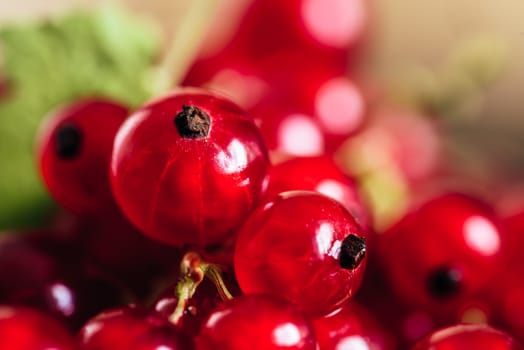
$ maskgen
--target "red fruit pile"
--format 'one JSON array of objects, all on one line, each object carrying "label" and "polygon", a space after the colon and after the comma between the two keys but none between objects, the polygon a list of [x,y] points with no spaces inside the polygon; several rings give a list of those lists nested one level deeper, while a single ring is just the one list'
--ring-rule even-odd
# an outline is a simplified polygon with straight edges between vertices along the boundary
[{"label": "red fruit pile", "polygon": [[[368,23],[368,5],[362,0],[253,0],[226,46],[201,55],[192,65],[183,84],[197,87],[180,87],[132,111],[115,101],[93,98],[75,102],[53,113],[42,129],[38,144],[38,162],[44,183],[62,208],[49,228],[0,240],[0,305],[0,349],[170,350],[329,349],[523,349],[516,339],[524,340],[524,266],[518,259],[524,244],[524,214],[504,218],[486,199],[441,187],[436,195],[433,180],[447,171],[439,162],[439,136],[432,122],[392,108],[371,108],[353,73]],[[396,193],[416,193],[415,200],[399,196],[390,205],[398,215],[395,223],[384,221],[384,213],[366,201],[364,185],[385,201],[392,195],[386,184],[401,184]]]}]

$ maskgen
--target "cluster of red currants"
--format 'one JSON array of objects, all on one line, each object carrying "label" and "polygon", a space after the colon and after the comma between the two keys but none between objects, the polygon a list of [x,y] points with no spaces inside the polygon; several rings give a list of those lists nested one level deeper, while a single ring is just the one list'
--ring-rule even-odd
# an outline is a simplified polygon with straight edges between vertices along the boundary
[{"label": "cluster of red currants", "polygon": [[[517,265],[524,215],[502,220],[491,206],[465,194],[444,193],[422,201],[392,227],[378,234],[356,178],[340,168],[333,158],[334,151],[363,126],[365,103],[357,85],[348,78],[347,57],[355,55],[363,34],[367,8],[362,0],[254,0],[240,23],[240,29],[223,49],[195,61],[183,84],[209,86],[223,93],[200,88],[180,88],[133,111],[114,101],[95,97],[74,103],[53,113],[42,128],[38,144],[38,161],[47,189],[64,209],[47,229],[9,237],[0,240],[0,320],[0,348],[18,350],[56,349],[61,350],[288,349],[387,350],[410,347],[415,350],[443,349],[523,349],[513,337],[486,324],[506,329],[517,338],[524,339],[523,303],[519,293],[524,288],[523,263]],[[399,165],[409,179],[421,177],[426,168],[410,160]],[[428,151],[415,143],[398,149],[416,157]],[[221,94],[229,94],[241,107]]]}]

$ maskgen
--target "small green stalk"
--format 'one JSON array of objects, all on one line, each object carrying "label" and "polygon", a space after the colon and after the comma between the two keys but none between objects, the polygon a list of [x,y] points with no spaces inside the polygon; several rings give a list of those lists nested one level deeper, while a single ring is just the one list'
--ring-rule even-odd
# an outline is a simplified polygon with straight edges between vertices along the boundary
[{"label": "small green stalk", "polygon": [[169,320],[172,324],[177,325],[179,324],[188,306],[189,302],[195,293],[198,287],[205,277],[211,280],[216,287],[219,294],[223,300],[228,300],[233,298],[232,294],[228,290],[223,280],[221,270],[217,265],[209,263],[203,261],[199,254],[192,252],[188,252],[182,258],[180,266],[180,278],[175,289],[175,295],[177,299],[177,305],[173,313],[170,315]]}]

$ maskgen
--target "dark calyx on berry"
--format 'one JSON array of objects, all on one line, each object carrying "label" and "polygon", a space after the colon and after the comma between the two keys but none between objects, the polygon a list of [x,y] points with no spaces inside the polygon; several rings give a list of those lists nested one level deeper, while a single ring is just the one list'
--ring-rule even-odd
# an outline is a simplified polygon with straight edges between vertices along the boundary
[{"label": "dark calyx on berry", "polygon": [[366,253],[366,247],[365,238],[357,236],[353,234],[349,234],[343,241],[339,258],[341,268],[352,270],[356,269],[364,258]]},{"label": "dark calyx on berry", "polygon": [[69,124],[65,124],[59,128],[56,132],[55,139],[55,146],[56,152],[59,157],[63,159],[72,159],[76,157],[80,152],[82,144],[83,138],[82,132],[75,125]]},{"label": "dark calyx on berry", "polygon": [[209,133],[210,125],[211,124],[209,115],[197,107],[193,106],[183,105],[182,107],[182,111],[175,116],[174,122],[180,135],[184,138],[194,139],[206,137]]},{"label": "dark calyx on berry", "polygon": [[430,275],[427,281],[427,285],[428,291],[430,295],[438,299],[443,299],[451,297],[458,293],[461,287],[462,279],[462,274],[458,269],[450,267],[442,267],[433,271]]}]

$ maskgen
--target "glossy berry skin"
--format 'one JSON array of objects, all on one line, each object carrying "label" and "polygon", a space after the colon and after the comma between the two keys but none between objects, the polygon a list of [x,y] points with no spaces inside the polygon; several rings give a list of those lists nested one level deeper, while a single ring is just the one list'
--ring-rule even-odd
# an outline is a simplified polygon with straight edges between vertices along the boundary
[{"label": "glossy berry skin", "polygon": [[504,259],[507,247],[507,240],[501,227],[500,221],[492,209],[481,201],[465,195],[453,193],[447,193],[428,200],[410,212],[388,232],[380,237],[380,242],[383,267],[396,294],[409,305],[415,307],[451,321],[456,320],[460,309],[464,303],[477,296],[500,272],[504,264]]},{"label": "glossy berry skin", "polygon": [[307,157],[320,156],[326,153],[326,143],[325,136],[322,131],[321,127],[312,114],[303,112],[278,104],[265,108],[258,109],[254,114],[259,122],[261,133],[263,134],[264,140],[269,150],[282,155],[290,157]]},{"label": "glossy berry skin", "polygon": [[371,227],[369,212],[359,192],[358,185],[355,178],[345,174],[330,157],[324,156],[319,156],[315,157],[295,157],[275,165],[271,168],[268,186],[266,193],[266,198],[270,198],[282,192],[292,190],[302,190],[315,191],[321,193],[338,201],[354,216],[357,221],[363,228],[367,228]]},{"label": "glossy berry skin", "polygon": [[174,245],[192,244],[205,245],[218,242],[239,226],[260,198],[268,168],[268,156],[260,135],[252,119],[230,101],[202,90],[195,89],[176,92],[141,108],[129,118],[117,135],[111,166],[113,190],[119,205],[130,220],[143,232],[153,238]]},{"label": "glossy berry skin", "polygon": [[[394,349],[407,349],[420,339],[434,330],[443,326],[449,325],[449,322],[438,324],[430,314],[417,308],[408,308],[402,301],[398,299],[391,287],[383,269],[380,265],[380,251],[377,249],[370,249],[366,270],[363,283],[356,296],[355,300],[358,304],[363,306],[367,312],[371,313],[375,320],[380,322],[381,328],[394,336]],[[375,244],[372,248],[379,248]]]},{"label": "glossy berry skin", "polygon": [[40,166],[42,178],[51,194],[62,206],[78,214],[94,214],[104,212],[115,207],[109,180],[109,167],[114,138],[119,128],[128,115],[128,109],[118,103],[101,99],[88,99],[68,105],[53,113],[50,117],[42,126],[38,143],[38,161]]},{"label": "glossy berry skin", "polygon": [[[213,71],[231,62],[255,62],[258,67],[260,61],[273,54],[292,51],[297,53],[294,61],[299,64],[305,60],[319,60],[323,62],[319,67],[323,65],[334,67],[341,73],[345,72],[348,62],[349,50],[361,41],[367,20],[367,5],[365,1],[359,0],[291,0],[284,2],[276,0],[253,0],[243,16],[232,38],[217,52],[211,55],[203,55],[190,70],[185,82],[191,84],[201,84],[209,78]],[[284,67],[292,69],[293,65],[288,65]]]},{"label": "glossy berry skin", "polygon": [[260,75],[270,86],[268,93],[267,105],[275,105],[292,107],[304,112],[313,114],[325,133],[331,135],[346,135],[355,132],[362,123],[365,110],[365,102],[362,90],[344,69],[342,72],[325,61],[314,59],[310,60],[306,59],[297,60],[303,53],[289,50],[266,57],[257,67]]},{"label": "glossy berry skin", "polygon": [[[341,1],[333,0],[322,2],[318,0],[294,0],[283,2],[276,0],[256,0],[248,10],[244,17],[237,39],[248,52],[255,58],[273,52],[298,48],[319,54],[328,54],[332,56],[347,56],[347,50],[361,38],[366,23],[367,9],[364,1],[358,0]],[[268,20],[273,25],[267,26]]]},{"label": "glossy berry skin", "polygon": [[521,344],[514,339],[510,335],[486,325],[456,325],[436,331],[427,336],[411,348],[411,350],[457,350],[466,349],[489,350],[520,350],[524,349]]},{"label": "glossy berry skin", "polygon": [[305,316],[292,305],[284,301],[267,296],[259,295],[244,295],[228,301],[217,307],[214,312],[210,314],[195,341],[198,350],[209,350],[216,349],[239,350],[247,349],[260,350],[284,349],[295,350],[316,349],[316,342],[312,328]]},{"label": "glossy berry skin", "polygon": [[361,306],[355,303],[346,303],[342,308],[331,314],[314,320],[313,323],[315,333],[319,346],[319,350],[344,349],[360,349],[391,350],[395,348],[392,336],[382,329],[377,320]]},{"label": "glossy berry skin", "polygon": [[[277,0],[247,0],[251,2],[236,29],[234,34],[222,47],[206,53],[206,49],[215,44],[216,40],[204,46],[203,54],[193,63],[182,84],[188,86],[199,86],[210,81],[212,77],[225,67],[232,65],[253,65],[258,68],[267,58],[277,54],[292,53],[293,60],[282,62],[281,68],[285,72],[306,61],[313,64],[318,68],[330,67],[340,74],[344,74],[348,66],[348,61],[358,57],[354,49],[363,39],[363,32],[366,26],[368,7],[364,0],[289,0],[285,2]],[[272,84],[271,89],[279,86]],[[268,76],[262,71],[262,77]]]},{"label": "glossy berry skin", "polygon": [[23,307],[17,307],[2,305],[0,308],[0,348],[12,350],[44,350],[48,349],[63,350],[80,350],[73,336],[57,321],[51,317],[39,311]]},{"label": "glossy berry skin", "polygon": [[241,290],[247,294],[256,293],[273,295],[294,303],[300,307],[307,315],[319,317],[333,311],[351,298],[361,284],[365,266],[365,243],[366,235],[350,213],[338,202],[319,193],[306,191],[290,191],[279,194],[263,204],[250,215],[239,232],[235,249],[234,268]]},{"label": "glossy berry skin", "polygon": [[[203,85],[225,93],[244,107],[259,120],[264,139],[269,149],[293,155],[312,155],[314,150],[318,150],[316,154],[327,152],[332,153],[351,135],[357,133],[367,121],[367,105],[365,95],[361,88],[346,72],[347,54],[340,55],[342,64],[336,64],[329,57],[295,48],[287,47],[285,49],[257,56],[255,64],[254,59],[246,60],[230,54],[220,60],[216,58],[197,62],[186,79],[185,84]],[[304,123],[298,123],[293,121],[297,115],[308,118]],[[273,23],[274,17],[272,12],[267,21]],[[279,2],[278,7],[286,6],[287,3]],[[264,30],[268,29],[268,25],[261,25]],[[270,42],[276,42],[272,36]],[[242,57],[243,52],[237,54]]]},{"label": "glossy berry skin", "polygon": [[134,306],[129,306],[122,308],[105,311],[87,322],[79,333],[79,340],[84,350],[156,350],[160,349],[164,350],[189,350],[193,349],[192,341],[179,333],[178,329],[164,318],[150,311]]}]

